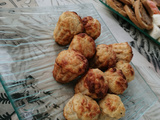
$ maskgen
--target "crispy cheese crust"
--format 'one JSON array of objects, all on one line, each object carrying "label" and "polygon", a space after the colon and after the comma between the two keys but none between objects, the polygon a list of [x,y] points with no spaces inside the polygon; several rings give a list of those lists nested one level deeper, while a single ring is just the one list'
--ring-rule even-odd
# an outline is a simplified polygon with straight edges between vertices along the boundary
[{"label": "crispy cheese crust", "polygon": [[83,32],[84,30],[83,24],[81,18],[76,12],[67,11],[61,14],[63,15],[60,16],[57,24],[54,31],[54,36],[53,36],[56,42],[60,45],[66,45],[70,43],[75,34],[77,34]]},{"label": "crispy cheese crust", "polygon": [[95,55],[91,61],[90,62],[90,67],[94,68],[98,68],[102,70],[106,70],[107,69],[115,66],[117,60],[116,58],[116,54],[113,50],[111,45],[101,44],[96,47],[96,51]]},{"label": "crispy cheese crust", "polygon": [[80,94],[75,94],[68,102],[65,106],[64,109],[64,113],[63,113],[65,118],[67,119],[65,120],[98,120],[99,114],[100,114],[100,110],[99,106],[96,101],[95,101],[91,98],[87,96],[83,95],[79,93]]},{"label": "crispy cheese crust", "polygon": [[89,36],[85,33],[81,33],[79,34],[74,36],[74,38],[73,38],[71,43],[69,47],[69,49],[72,49],[81,53],[88,59],[92,58],[94,55],[96,50],[96,46],[94,40]]},{"label": "crispy cheese crust", "polygon": [[134,70],[130,64],[124,61],[120,61],[116,63],[116,68],[121,69],[123,73],[126,78],[127,82],[130,82],[135,79],[134,78],[135,73]]},{"label": "crispy cheese crust", "polygon": [[107,96],[100,101],[99,104],[101,110],[100,119],[98,120],[117,120],[123,117],[124,115],[125,117],[125,109],[124,105],[121,100],[119,96],[112,94],[107,94]]},{"label": "crispy cheese crust", "polygon": [[81,78],[81,79],[77,84],[75,87],[75,93],[81,93],[89,96],[93,98],[98,99],[102,98],[107,94],[108,88],[108,82],[106,79],[105,81],[104,74],[101,70],[97,69],[89,69],[89,70],[83,78]]},{"label": "crispy cheese crust", "polygon": [[133,56],[132,49],[130,45],[126,42],[122,43],[118,43],[112,44],[113,51],[116,53],[117,60],[120,61],[118,60],[123,60],[127,62],[130,62]]},{"label": "crispy cheese crust", "polygon": [[88,62],[86,58],[80,53],[73,50],[65,50],[61,52],[60,52],[57,57],[55,61],[55,63],[53,73],[53,77],[54,77],[56,81],[63,83],[67,83],[73,80],[77,77],[82,74],[87,70],[88,66]]},{"label": "crispy cheese crust", "polygon": [[88,17],[85,17],[82,19],[85,30],[85,32],[95,40],[96,39],[100,36],[101,32],[101,26],[100,22],[96,19],[95,19],[90,16],[86,16]]},{"label": "crispy cheese crust", "polygon": [[115,68],[111,68],[105,72],[104,75],[106,80],[108,80],[109,91],[110,93],[119,94],[123,94],[123,93],[127,88],[128,87],[128,83],[124,75],[120,69]]}]

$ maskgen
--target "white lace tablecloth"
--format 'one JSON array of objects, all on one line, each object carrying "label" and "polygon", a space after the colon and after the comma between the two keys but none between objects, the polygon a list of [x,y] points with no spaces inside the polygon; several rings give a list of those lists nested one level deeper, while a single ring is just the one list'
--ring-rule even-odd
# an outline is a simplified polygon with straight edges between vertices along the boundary
[{"label": "white lace tablecloth", "polygon": [[[73,4],[89,3],[93,3],[93,4],[112,33],[118,41],[119,42],[129,42],[133,49],[134,56],[132,62],[136,67],[137,69],[145,79],[146,81],[158,97],[159,101],[141,117],[140,120],[160,120],[160,103],[159,105],[160,99],[160,50],[160,46],[152,42],[137,30],[128,23],[123,20],[109,11],[108,9],[97,0],[0,0],[0,9],[5,8],[11,8],[32,7],[40,7],[64,5]],[[18,119],[5,92],[3,88],[0,83],[0,120],[14,120]]]}]

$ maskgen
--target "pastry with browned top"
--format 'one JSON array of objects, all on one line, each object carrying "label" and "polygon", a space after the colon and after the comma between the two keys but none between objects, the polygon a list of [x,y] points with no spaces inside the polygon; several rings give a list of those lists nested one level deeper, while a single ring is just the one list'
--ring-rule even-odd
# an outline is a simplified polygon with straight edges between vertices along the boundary
[{"label": "pastry with browned top", "polygon": [[53,76],[57,82],[63,83],[67,83],[73,80],[80,75],[81,75],[86,72],[86,71],[88,67],[88,62],[86,58],[80,53],[73,50],[65,50],[61,52],[60,52],[57,57],[55,61],[53,73]]},{"label": "pastry with browned top", "polygon": [[126,5],[130,5],[128,6],[132,5],[132,4],[131,0],[118,0],[120,1]]},{"label": "pastry with browned top", "polygon": [[131,46],[126,42],[122,43],[118,43],[112,44],[113,51],[116,53],[117,60],[120,61],[118,60],[123,60],[129,62],[132,60],[133,55]]},{"label": "pastry with browned top", "polygon": [[106,80],[108,80],[108,84],[109,90],[110,93],[119,94],[123,94],[123,92],[127,89],[128,85],[128,83],[123,73],[122,74],[122,70],[115,68],[110,68],[110,69],[104,72],[105,81]]},{"label": "pastry with browned top", "polygon": [[101,26],[100,22],[96,19],[95,19],[90,16],[86,16],[88,17],[84,17],[82,20],[85,30],[85,32],[95,40],[96,39],[100,36],[101,32]]},{"label": "pastry with browned top", "polygon": [[152,21],[152,17],[148,14],[146,10],[143,6],[143,4],[139,1],[141,0],[137,0],[134,5],[135,5],[135,14],[138,21],[141,27],[145,28],[143,29],[151,30],[153,27]]},{"label": "pastry with browned top", "polygon": [[116,68],[121,69],[123,73],[126,78],[127,82],[132,82],[130,81],[134,80],[135,73],[133,68],[132,67],[129,63],[121,60],[122,61],[117,62],[116,64]]},{"label": "pastry with browned top", "polygon": [[144,28],[142,27],[141,27],[138,21],[134,12],[134,10],[132,10],[132,9],[129,5],[125,5],[124,8],[128,16],[133,23],[138,27],[142,29]]},{"label": "pastry with browned top", "polygon": [[90,62],[90,67],[94,68],[98,68],[102,70],[106,70],[107,69],[115,66],[117,60],[116,59],[116,54],[113,50],[111,45],[101,44],[99,45],[97,45],[96,50],[96,52],[93,58]]},{"label": "pastry with browned top", "polygon": [[75,87],[75,93],[81,93],[91,97],[95,99],[99,99],[104,97],[107,93],[108,89],[108,84],[107,80],[104,79],[104,74],[101,70],[97,69],[89,69],[85,76],[81,78],[81,79],[77,84]]},{"label": "pastry with browned top", "polygon": [[70,44],[69,49],[70,49],[80,52],[82,54],[88,59],[92,58],[94,56],[96,49],[95,41],[89,36],[85,33],[81,33],[77,35],[75,35]]},{"label": "pastry with browned top", "polygon": [[67,11],[63,13],[62,14],[59,18],[58,22],[54,30],[54,36],[53,36],[56,42],[60,45],[66,45],[70,43],[74,35],[75,35],[84,31],[84,29],[82,21],[80,16],[75,12],[69,11]]},{"label": "pastry with browned top", "polygon": [[118,0],[106,0],[107,4],[112,8],[123,16],[126,17],[127,15],[125,10],[124,9],[124,4]]},{"label": "pastry with browned top", "polygon": [[87,96],[83,95],[79,93],[80,94],[75,94],[68,102],[65,106],[64,109],[64,113],[63,113],[65,118],[67,119],[65,120],[98,120],[99,114],[100,114],[100,110],[99,106],[96,101],[95,101],[91,98]]},{"label": "pastry with browned top", "polygon": [[107,96],[100,101],[99,102],[99,107],[100,105],[101,112],[99,120],[117,120],[125,116],[125,111],[126,111],[123,103],[122,102],[120,97],[116,95],[112,94],[107,94]]}]

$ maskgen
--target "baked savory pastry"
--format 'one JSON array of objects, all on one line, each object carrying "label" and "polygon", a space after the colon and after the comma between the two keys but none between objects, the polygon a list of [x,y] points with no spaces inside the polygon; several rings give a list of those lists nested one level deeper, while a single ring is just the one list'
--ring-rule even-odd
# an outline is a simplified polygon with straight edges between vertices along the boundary
[{"label": "baked savory pastry", "polygon": [[132,49],[130,45],[126,42],[122,43],[118,43],[112,44],[113,50],[116,54],[117,60],[120,61],[118,60],[123,60],[129,62],[130,62],[133,56]]},{"label": "baked savory pastry", "polygon": [[153,27],[152,21],[152,17],[148,14],[146,10],[143,6],[143,4],[139,1],[141,0],[137,0],[134,5],[135,5],[135,14],[138,21],[141,27],[145,28],[143,29],[151,30]]},{"label": "baked savory pastry", "polygon": [[130,5],[128,6],[132,5],[132,4],[131,0],[119,0],[126,5]]},{"label": "baked savory pastry", "polygon": [[117,60],[116,59],[116,55],[114,51],[113,50],[111,45],[101,44],[99,45],[97,45],[96,50],[96,52],[93,58],[90,62],[90,67],[94,68],[98,68],[102,70],[104,70],[115,66]]},{"label": "baked savory pastry", "polygon": [[76,84],[75,89],[75,93],[81,93],[91,97],[95,99],[99,99],[104,97],[107,93],[108,89],[108,81],[104,79],[104,74],[101,70],[97,69],[89,69],[85,76],[81,78],[81,80]]},{"label": "baked savory pastry", "polygon": [[[106,0],[107,4],[112,8],[123,16],[126,17],[127,15],[124,9],[124,4],[122,3],[118,0]],[[127,1],[128,0],[126,0],[126,1]]]},{"label": "baked savory pastry", "polygon": [[120,61],[116,63],[116,68],[121,69],[123,73],[126,78],[127,82],[130,82],[135,79],[134,78],[135,73],[134,70],[131,65],[127,62],[123,61]]},{"label": "baked savory pastry", "polygon": [[123,92],[127,89],[128,85],[127,81],[124,75],[120,69],[115,68],[111,68],[107,70],[107,72],[106,70],[104,74],[105,80],[108,80],[108,84],[109,90],[110,93],[119,94],[123,94]]},{"label": "baked savory pastry", "polygon": [[82,19],[85,30],[85,32],[95,40],[96,39],[100,36],[101,30],[101,26],[100,22],[96,19],[95,19],[90,16],[86,16],[88,17],[85,17]]},{"label": "baked savory pastry", "polygon": [[142,29],[143,29],[138,22],[138,21],[134,12],[134,10],[132,10],[132,9],[129,5],[125,5],[124,8],[128,16],[133,23],[138,27]]},{"label": "baked savory pastry", "polygon": [[74,35],[80,33],[84,31],[84,29],[82,21],[80,16],[75,12],[69,11],[65,11],[67,12],[62,13],[62,15],[60,16],[57,24],[54,31],[54,38],[56,42],[60,45],[66,45],[70,43]]},{"label": "baked savory pastry", "polygon": [[99,114],[100,114],[100,110],[99,106],[96,101],[95,101],[91,98],[87,96],[83,95],[79,93],[80,94],[75,94],[68,102],[65,106],[64,109],[64,113],[63,113],[65,118],[67,119],[65,120],[98,120]]},{"label": "baked savory pastry", "polygon": [[125,109],[124,105],[121,100],[119,96],[112,94],[107,94],[107,96],[100,101],[99,102],[99,107],[100,105],[101,112],[99,120],[117,120],[125,116]]},{"label": "baked savory pastry", "polygon": [[88,62],[86,58],[80,53],[73,50],[65,50],[61,52],[60,52],[57,57],[55,61],[53,72],[53,75],[56,81],[63,83],[67,83],[73,80],[80,75],[86,72],[86,71],[88,67]]},{"label": "baked savory pastry", "polygon": [[81,53],[88,59],[92,58],[94,56],[96,49],[95,41],[89,36],[85,33],[81,33],[77,35],[75,35],[70,44],[69,49],[72,49]]}]

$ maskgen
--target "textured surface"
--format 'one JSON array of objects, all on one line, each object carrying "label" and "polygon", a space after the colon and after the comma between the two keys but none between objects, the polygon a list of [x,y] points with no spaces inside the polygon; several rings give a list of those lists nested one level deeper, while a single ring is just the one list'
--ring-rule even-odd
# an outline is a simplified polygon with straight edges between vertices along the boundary
[{"label": "textured surface", "polygon": [[107,94],[105,98],[100,101],[99,100],[99,105],[102,112],[100,116],[100,120],[117,120],[125,116],[125,108],[123,103],[122,102],[120,97],[116,95],[112,94]]},{"label": "textured surface", "polygon": [[[58,53],[68,47],[59,47],[52,38],[54,28],[58,20],[58,16],[63,12],[67,10],[72,10],[76,11],[79,15],[83,17],[88,15],[88,14],[99,20],[102,26],[102,33],[100,37],[96,40],[96,44],[100,44],[103,43],[108,44],[115,43],[116,41],[95,10],[92,5],[75,5],[73,6],[69,6],[55,7],[48,9],[16,9],[8,11],[9,10],[3,11],[1,22],[1,51],[3,51],[1,55],[7,59],[1,61],[1,65],[3,68],[1,75],[2,80],[5,85],[8,92],[18,112],[20,117],[25,119],[30,118],[39,119],[46,118],[59,119],[63,119],[63,108],[66,102],[73,94],[73,84],[62,85],[58,83],[53,79],[52,74],[53,67],[55,59]],[[126,119],[133,117],[130,119],[135,119],[139,117],[141,112],[142,114],[156,99],[154,95],[139,74],[136,71],[135,81],[131,82],[129,89],[124,94],[122,99],[125,103],[127,112]],[[137,94],[136,90],[138,90],[141,89],[142,94]],[[133,109],[135,112],[139,111],[139,114],[133,114]],[[135,90],[135,86],[139,88]],[[146,97],[149,99],[142,99]],[[9,24],[12,23],[12,25]]]},{"label": "textured surface", "polygon": [[[160,73],[159,69],[160,67],[159,60],[160,49],[157,45],[152,42],[137,30],[128,23],[120,18],[116,16],[113,17],[112,13],[107,9],[97,0],[75,0],[77,1],[71,0],[65,0],[61,1],[57,0],[36,0],[39,6],[65,5],[72,4],[77,4],[87,2],[92,2],[104,20],[107,25],[119,42],[127,40],[129,41],[133,40],[131,38],[134,38],[134,41],[130,42],[132,46],[136,49],[147,59],[144,59],[139,53],[134,50],[134,54],[136,54],[137,55],[133,57],[133,62],[135,63],[136,67],[141,73],[141,74],[152,88],[157,95],[160,96],[159,91],[160,91],[159,86],[159,81],[160,77],[159,76],[154,70],[154,68]],[[1,7],[34,7],[35,2],[30,0],[21,0],[15,1],[17,0],[11,0],[7,1],[5,0],[1,0],[2,4],[1,3]],[[142,119],[148,120],[151,119],[159,119],[159,110],[158,108],[159,104],[156,104],[156,105],[146,113]],[[5,108],[9,108],[7,112],[9,111],[10,107],[5,104],[0,106],[2,106],[0,110],[5,112]],[[2,101],[5,101],[9,103],[8,98],[7,98],[4,93],[4,96],[1,95]],[[5,118],[10,118],[10,116],[14,113],[9,114],[7,113],[3,116],[5,120],[7,120]],[[151,66],[151,64],[146,61],[147,60],[152,63],[155,67]],[[58,106],[54,105],[55,109]],[[5,53],[2,50],[1,53]],[[2,59],[0,60],[3,60],[3,56],[1,57]],[[41,114],[39,114],[39,117],[41,117]],[[132,84],[136,86],[136,85],[131,82]],[[121,25],[119,27],[118,23],[119,24]],[[17,94],[17,96],[19,95],[21,94]],[[129,34],[132,36],[130,37]],[[136,112],[133,113],[137,114]],[[133,105],[132,102],[131,105]]]},{"label": "textured surface", "polygon": [[94,99],[99,99],[105,97],[108,91],[108,80],[107,82],[104,78],[104,74],[101,70],[97,69],[89,69],[88,71],[82,79],[76,84],[75,89],[75,93],[81,93],[85,95],[87,95]]},{"label": "textured surface", "polygon": [[76,51],[72,50],[64,50],[60,52],[57,57],[55,61],[53,72],[53,77],[54,75],[55,80],[61,83],[67,83],[74,80],[76,78],[81,75],[85,73],[88,68],[88,62],[86,58],[80,53]]},{"label": "textured surface", "polygon": [[95,42],[92,38],[85,33],[81,33],[79,34],[74,36],[74,39],[73,37],[72,41],[69,46],[69,49],[72,49],[77,51],[84,55],[87,59],[89,59],[93,57],[96,51],[96,47]]},{"label": "textured surface", "polygon": [[60,45],[68,45],[71,41],[74,36],[75,35],[84,31],[84,27],[80,16],[75,12],[71,11],[65,11],[67,12],[63,12],[60,16],[58,21],[54,30],[54,38],[56,42]]},{"label": "textured surface", "polygon": [[89,97],[81,94],[80,92],[79,94],[75,94],[68,102],[65,106],[64,109],[64,115],[67,120],[98,120],[99,114],[100,114],[100,110],[99,106],[96,101]]}]

